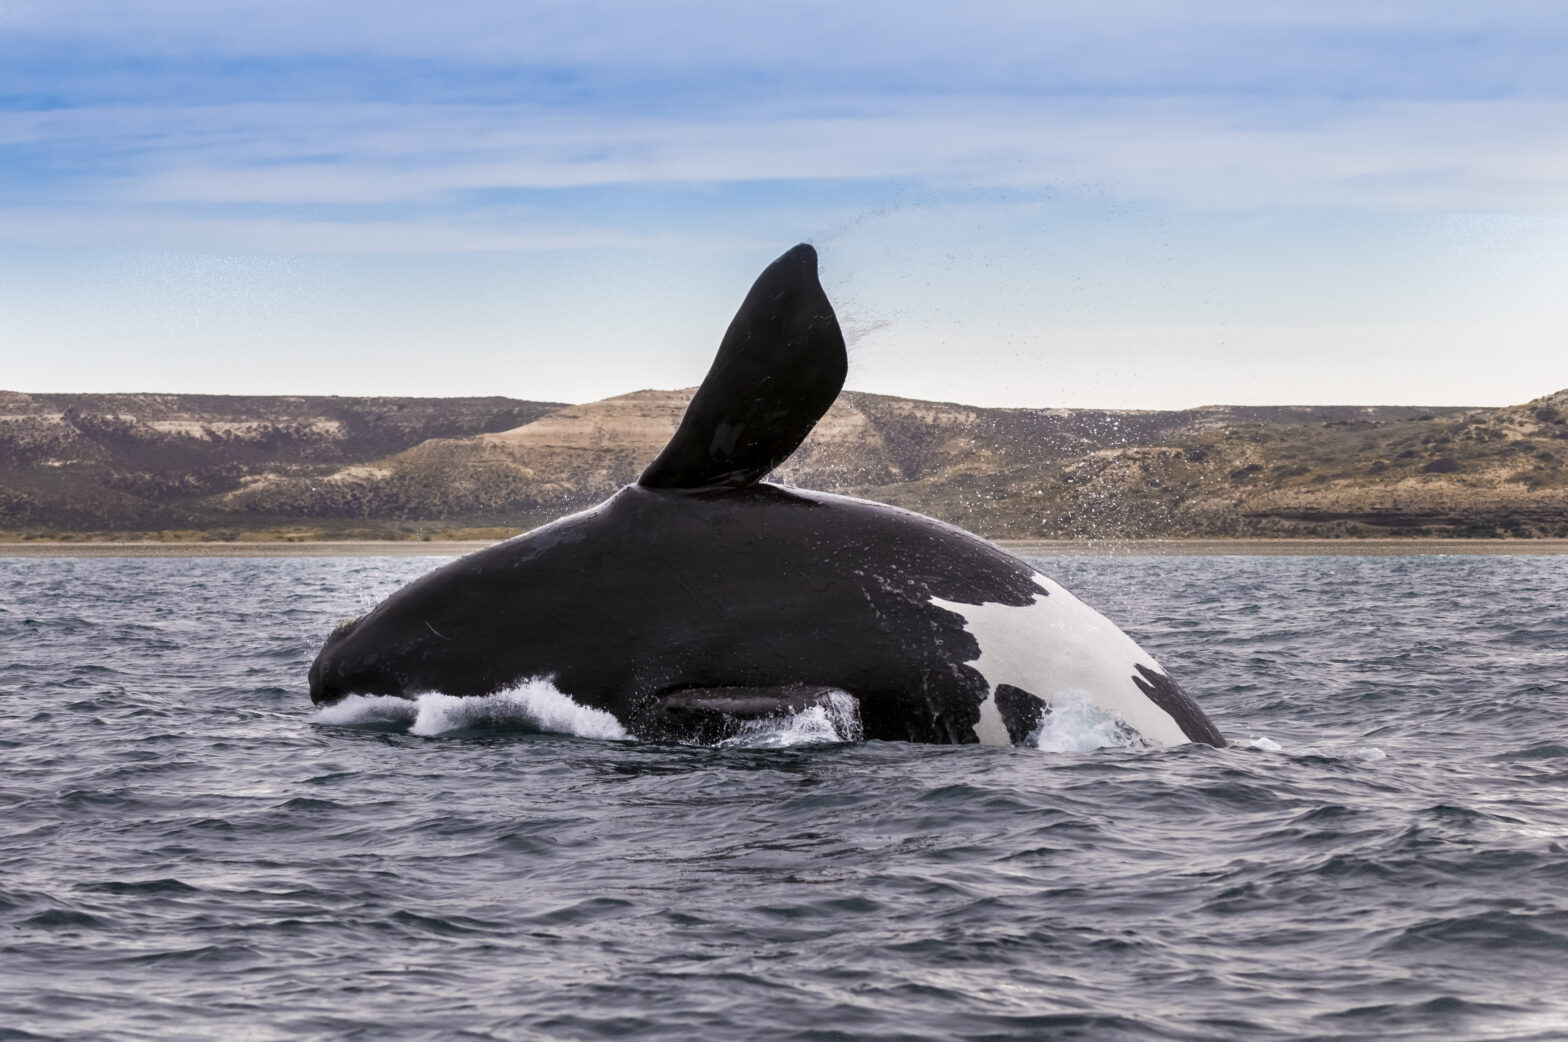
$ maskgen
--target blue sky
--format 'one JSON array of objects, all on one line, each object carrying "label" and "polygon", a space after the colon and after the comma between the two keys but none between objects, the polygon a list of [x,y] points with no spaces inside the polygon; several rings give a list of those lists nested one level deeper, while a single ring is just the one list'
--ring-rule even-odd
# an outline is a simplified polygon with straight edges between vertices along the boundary
[{"label": "blue sky", "polygon": [[0,0],[0,387],[23,390],[153,390],[225,393],[492,394],[577,401],[698,381],[733,309],[760,266],[797,240],[813,241],[851,343],[851,388],[980,404],[1168,408],[1219,402],[1505,404],[1568,386],[1568,10],[1561,3],[865,3],[420,3]]}]

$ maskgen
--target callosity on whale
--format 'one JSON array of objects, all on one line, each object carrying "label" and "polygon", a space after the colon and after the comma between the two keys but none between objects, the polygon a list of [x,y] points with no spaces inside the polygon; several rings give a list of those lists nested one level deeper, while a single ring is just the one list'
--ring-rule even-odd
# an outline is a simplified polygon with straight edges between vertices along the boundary
[{"label": "callosity on whale", "polygon": [[888,505],[768,484],[762,479],[795,450],[837,397],[847,369],[843,338],[818,278],[816,252],[800,244],[773,262],[751,288],[673,439],[637,482],[599,505],[450,563],[407,585],[366,615],[333,631],[309,672],[311,696],[319,704],[354,694],[480,696],[542,678],[581,705],[611,712],[633,736],[709,740],[743,719],[779,715],[844,693],[857,700],[865,738],[1000,745],[1029,742],[1052,711],[1093,705],[1151,744],[1225,743],[1216,727],[1155,661],[1112,623],[1023,562],[962,529]]}]

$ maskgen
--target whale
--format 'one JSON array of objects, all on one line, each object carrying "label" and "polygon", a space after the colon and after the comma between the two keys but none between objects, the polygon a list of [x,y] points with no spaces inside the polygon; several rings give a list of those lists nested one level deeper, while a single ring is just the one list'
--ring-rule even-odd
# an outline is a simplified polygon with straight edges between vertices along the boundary
[{"label": "whale", "polygon": [[819,277],[816,251],[801,243],[769,264],[745,296],[672,439],[634,482],[599,504],[440,566],[330,633],[308,673],[310,698],[321,705],[352,696],[485,696],[541,681],[579,705],[612,714],[633,739],[713,743],[750,725],[819,707],[851,707],[863,739],[1006,746],[1031,744],[1059,713],[1091,713],[1136,744],[1163,747],[1192,743],[1225,746],[1221,732],[1160,664],[1111,621],[1021,559],[961,528],[895,506],[768,482],[836,400],[848,372],[845,341]]}]

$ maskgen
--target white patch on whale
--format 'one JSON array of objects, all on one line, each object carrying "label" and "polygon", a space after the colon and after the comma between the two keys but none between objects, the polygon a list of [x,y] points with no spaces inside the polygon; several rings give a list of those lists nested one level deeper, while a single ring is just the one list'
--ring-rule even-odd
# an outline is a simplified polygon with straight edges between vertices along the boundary
[{"label": "white patch on whale", "polygon": [[1182,744],[1190,741],[1174,718],[1145,695],[1134,682],[1137,664],[1163,673],[1157,662],[1114,624],[1050,579],[1037,573],[1032,578],[1042,590],[1029,605],[1016,606],[999,603],[972,605],[932,598],[931,603],[961,616],[980,647],[980,656],[969,663],[983,676],[990,688],[973,729],[982,745],[1012,745],[996,701],[996,689],[1005,684],[1029,693],[1052,706],[1089,703],[1118,718],[1150,742],[1162,746]]},{"label": "white patch on whale", "polygon": [[416,736],[431,737],[477,731],[508,731],[558,733],[605,740],[627,740],[632,737],[612,714],[579,704],[553,686],[548,679],[532,679],[488,696],[460,697],[431,691],[409,698],[390,696],[352,695],[316,711],[315,722],[333,726],[404,730]]}]

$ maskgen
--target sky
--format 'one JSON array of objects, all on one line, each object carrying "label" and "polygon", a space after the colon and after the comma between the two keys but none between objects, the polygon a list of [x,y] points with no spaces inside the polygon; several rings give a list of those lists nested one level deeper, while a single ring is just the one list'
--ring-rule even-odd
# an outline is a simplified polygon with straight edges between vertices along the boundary
[{"label": "sky", "polygon": [[499,3],[494,0],[0,0],[0,388],[28,391],[489,395],[574,402],[699,382],[729,319],[756,273],[796,241],[812,242],[850,347],[850,389],[995,406],[1175,409],[1213,403],[1503,405],[1568,388],[1568,4],[1549,2],[1180,2],[740,3],[682,0]]}]

